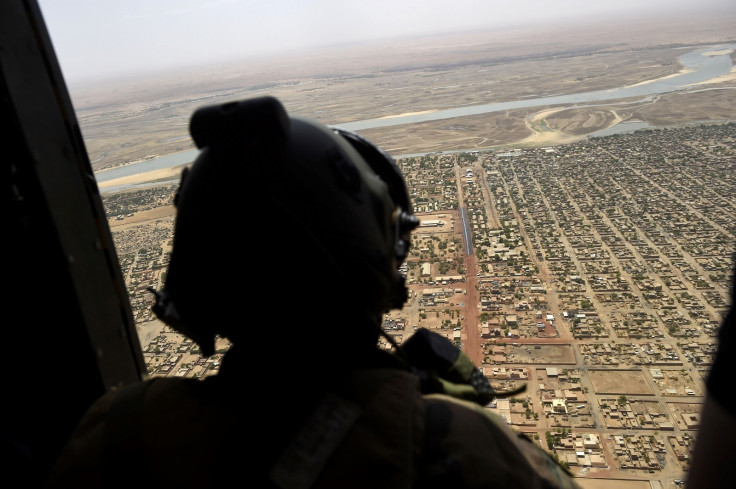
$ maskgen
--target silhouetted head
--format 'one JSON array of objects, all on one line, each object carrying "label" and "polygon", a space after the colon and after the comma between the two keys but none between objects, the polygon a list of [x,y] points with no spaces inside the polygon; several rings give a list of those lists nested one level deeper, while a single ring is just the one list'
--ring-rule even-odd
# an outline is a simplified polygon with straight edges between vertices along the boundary
[{"label": "silhouetted head", "polygon": [[154,310],[161,319],[196,341],[206,356],[212,354],[215,334],[235,341],[267,327],[267,335],[278,335],[279,341],[303,341],[316,332],[308,326],[334,314],[345,315],[346,328],[352,328],[356,338],[376,341],[384,312],[403,307],[408,292],[398,269],[408,253],[411,232],[419,223],[414,216],[404,180],[393,158],[356,134],[297,117],[290,117],[276,98],[264,97],[198,109],[190,120],[190,133],[201,152],[191,167],[183,173],[175,204],[177,209],[173,249],[165,284]]}]

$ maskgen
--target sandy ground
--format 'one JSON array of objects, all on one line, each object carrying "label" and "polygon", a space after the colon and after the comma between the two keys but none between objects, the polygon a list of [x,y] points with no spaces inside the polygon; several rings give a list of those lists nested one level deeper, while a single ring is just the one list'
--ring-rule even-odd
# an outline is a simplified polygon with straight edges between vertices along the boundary
[{"label": "sandy ground", "polygon": [[98,187],[101,189],[122,185],[134,184],[159,180],[167,180],[179,176],[181,173],[181,168],[177,165],[176,167],[166,168],[119,178],[110,180],[104,182],[98,183]]},{"label": "sandy ground", "polygon": [[424,110],[426,111],[411,112],[407,112],[399,114],[380,117],[379,119],[389,119],[409,116],[426,114],[435,112],[438,110]]},{"label": "sandy ground", "polygon": [[577,478],[574,480],[584,489],[651,489],[650,481],[646,480],[625,480],[603,479]]},{"label": "sandy ground", "polygon": [[[693,72],[695,70],[687,68],[684,68],[677,73],[667,76],[645,81],[631,85],[632,86],[638,86],[645,85],[676,77],[682,75]],[[710,83],[712,80],[708,80],[701,83]]]}]

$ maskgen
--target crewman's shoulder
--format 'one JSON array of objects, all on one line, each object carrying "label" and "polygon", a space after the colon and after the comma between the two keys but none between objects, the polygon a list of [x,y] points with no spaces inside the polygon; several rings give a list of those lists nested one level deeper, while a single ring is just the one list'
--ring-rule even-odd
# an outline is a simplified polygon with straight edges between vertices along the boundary
[{"label": "crewman's shoulder", "polygon": [[440,460],[438,466],[446,466],[449,460],[454,460],[466,481],[475,481],[467,486],[486,487],[491,484],[500,487],[552,488],[578,489],[578,487],[570,473],[561,466],[537,444],[528,437],[513,430],[503,418],[480,404],[443,394],[425,394],[423,398],[425,418],[425,445],[429,451],[428,460]]},{"label": "crewman's shoulder", "polygon": [[501,429],[511,431],[502,418],[485,407],[475,402],[440,393],[422,394],[422,400],[425,410],[432,419],[445,418],[455,424],[482,426],[489,428]]}]

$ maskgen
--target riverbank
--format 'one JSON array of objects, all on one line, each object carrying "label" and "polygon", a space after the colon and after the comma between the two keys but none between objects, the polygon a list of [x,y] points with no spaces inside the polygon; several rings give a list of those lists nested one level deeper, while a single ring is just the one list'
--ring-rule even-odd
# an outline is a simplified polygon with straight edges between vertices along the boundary
[{"label": "riverbank", "polygon": [[98,182],[98,188],[103,191],[117,187],[128,186],[132,186],[145,183],[153,183],[160,182],[164,184],[174,181],[177,181],[181,174],[182,170],[186,165],[180,165],[172,167],[163,168],[145,172],[116,178],[108,180],[102,182]]},{"label": "riverbank", "polygon": [[[646,80],[635,83],[624,83],[617,88],[543,97],[519,98],[515,101],[490,104],[474,104],[442,110],[435,109],[404,112],[340,125],[345,128],[358,130],[396,158],[406,155],[453,151],[480,151],[513,147],[552,146],[573,142],[603,131],[616,132],[615,125],[632,122],[651,128],[680,126],[696,120],[732,120],[734,116],[731,97],[736,69],[727,57],[736,49],[736,44],[728,43],[713,49],[702,48],[677,57],[684,67],[677,72],[649,78],[652,74],[640,73]],[[99,188],[110,193],[141,185],[167,184],[177,180],[182,167],[196,157],[197,150],[187,150],[96,173]],[[384,91],[382,96],[388,96],[391,92]],[[670,66],[662,60],[660,66]]]}]

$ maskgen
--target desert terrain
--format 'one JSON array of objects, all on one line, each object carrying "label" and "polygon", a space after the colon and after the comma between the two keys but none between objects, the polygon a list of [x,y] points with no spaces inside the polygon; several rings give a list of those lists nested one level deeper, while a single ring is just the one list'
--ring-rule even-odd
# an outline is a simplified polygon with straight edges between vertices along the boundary
[{"label": "desert terrain", "polygon": [[[264,95],[278,96],[290,113],[332,124],[436,111],[443,109],[584,92],[646,83],[682,72],[677,57],[694,48],[733,41],[733,18],[706,18],[700,22],[664,17],[621,25],[596,24],[498,32],[475,32],[342,48],[267,60],[235,61],[231,64],[196,67],[179,72],[153,73],[148,77],[112,80],[104,84],[69,87],[93,168],[97,171],[194,148],[188,133],[188,119],[197,107]],[[528,108],[452,119],[366,130],[362,133],[393,155],[500,147],[559,144],[584,138],[588,134],[622,122],[637,120],[659,127],[708,120],[727,120],[736,117],[732,73],[692,89],[654,97],[650,100],[623,100],[577,106]]]},{"label": "desert terrain", "polygon": [[[422,219],[441,219],[443,226],[418,230],[408,272],[413,300],[391,319],[408,327],[396,335],[408,335],[416,325],[452,334],[458,323],[457,342],[492,379],[494,386],[519,383],[497,375],[497,370],[527,371],[531,405],[538,414],[544,411],[540,393],[570,388],[545,366],[553,365],[585,394],[581,414],[572,421],[554,413],[532,422],[511,405],[508,413],[515,426],[542,437],[545,432],[567,428],[600,435],[609,468],[575,468],[583,489],[673,489],[684,471],[670,451],[658,472],[615,466],[612,436],[623,431],[605,412],[610,397],[630,396],[631,412],[656,419],[665,398],[671,412],[696,413],[706,366],[692,361],[662,372],[659,380],[638,360],[639,350],[629,356],[597,355],[605,347],[648,344],[648,336],[633,338],[621,322],[647,323],[640,319],[660,307],[635,286],[615,299],[570,279],[571,270],[560,270],[556,249],[571,257],[604,237],[624,241],[636,251],[632,258],[616,256],[623,248],[603,245],[604,257],[618,267],[618,279],[642,286],[631,263],[667,267],[669,272],[648,268],[651,278],[665,277],[672,292],[696,270],[705,276],[703,262],[682,251],[688,244],[667,242],[660,253],[648,234],[647,223],[666,221],[667,204],[646,203],[654,218],[638,222],[639,235],[623,226],[623,216],[586,211],[610,193],[633,218],[640,186],[664,188],[663,169],[642,176],[637,166],[597,170],[571,160],[593,150],[584,144],[591,133],[626,122],[641,121],[656,127],[685,127],[693,123],[736,120],[736,79],[732,73],[688,89],[643,100],[617,100],[578,106],[547,106],[360,131],[394,156],[436,153],[431,172],[409,159],[400,162],[409,182],[425,200],[438,200],[447,209],[421,211]],[[278,96],[290,112],[332,124],[429,112],[443,109],[648,83],[682,72],[676,57],[695,48],[735,42],[736,22],[733,18],[708,19],[701,23],[663,18],[622,25],[590,25],[569,29],[464,34],[367,46],[356,46],[296,57],[194,69],[186,72],[153,74],[146,80],[119,80],[107,87],[70,87],[92,165],[98,171],[194,148],[187,132],[188,117],[199,106],[263,95]],[[125,208],[110,223],[138,314],[137,321],[143,346],[169,335],[147,310],[144,285],[161,286],[160,265],[169,246],[174,213],[171,182],[182,168],[171,168],[104,182],[99,188],[139,182],[164,182],[150,204]],[[462,253],[463,219],[458,208],[472,209],[474,234],[486,228],[506,233],[523,246],[526,268]],[[707,213],[707,197],[730,190],[689,167],[687,176],[705,197],[683,196],[683,187],[660,192],[725,235],[732,236],[734,228]],[[533,310],[516,314],[513,303],[534,295],[556,319],[554,326],[543,318],[522,325],[514,339],[481,339],[482,325],[494,319],[514,325],[534,316]],[[479,306],[491,289],[521,273],[545,287],[545,293],[532,292],[530,285],[519,285],[504,312],[484,317]],[[554,208],[550,201],[559,194],[567,197],[562,215],[576,214],[570,229],[561,221],[547,234],[530,224],[529,209]],[[579,341],[572,323],[559,320],[565,311],[587,302],[600,319],[601,331]],[[587,279],[613,279],[615,274],[588,257],[573,261]],[[146,268],[140,245],[147,240],[163,251],[142,280],[133,270]],[[546,153],[564,155],[568,146],[572,155],[559,175],[538,163]],[[451,289],[444,303],[418,302],[433,290],[446,286],[434,278],[446,275]],[[530,158],[517,166],[502,157],[447,153],[492,150]],[[430,176],[457,190],[450,198],[431,196]],[[677,351],[680,339],[663,335],[651,343]],[[712,295],[725,295],[723,276],[708,279]],[[704,324],[711,325],[723,308],[706,303]],[[152,369],[167,365],[164,357],[144,350]],[[454,244],[438,259],[429,259],[436,242]],[[576,188],[576,178],[588,175],[589,195]],[[708,140],[705,149],[732,145],[733,133],[727,143]],[[158,374],[178,376],[182,366],[169,366]],[[421,274],[419,264],[432,261],[429,279]],[[619,149],[602,145],[598,157]],[[201,368],[194,354],[181,356]],[[623,433],[662,433],[629,428]],[[677,424],[677,434],[693,431]],[[722,258],[720,248],[706,255]],[[683,264],[668,257],[683,254]],[[702,149],[697,142],[688,141],[689,148]],[[136,190],[127,199],[148,194]],[[452,263],[440,273],[440,262]],[[622,177],[634,183],[617,185]],[[721,204],[731,216],[734,208]],[[201,369],[181,374],[200,375]],[[466,182],[467,169],[475,176]],[[590,363],[600,357],[605,365]]]}]

